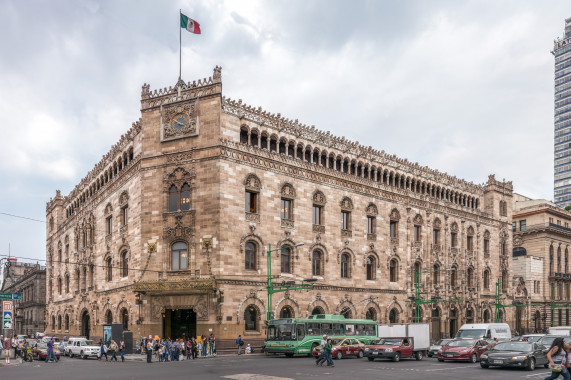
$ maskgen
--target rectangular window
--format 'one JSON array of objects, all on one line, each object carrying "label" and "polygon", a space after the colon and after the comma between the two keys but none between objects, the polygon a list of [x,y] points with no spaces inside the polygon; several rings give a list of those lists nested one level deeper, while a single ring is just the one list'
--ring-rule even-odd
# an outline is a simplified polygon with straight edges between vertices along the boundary
[{"label": "rectangular window", "polygon": [[250,213],[258,213],[258,193],[254,192],[246,191],[245,194],[245,212]]},{"label": "rectangular window", "polygon": [[370,234],[374,234],[375,232],[375,217],[373,216],[367,216],[367,233]]},{"label": "rectangular window", "polygon": [[520,231],[525,231],[526,229],[526,220],[521,220],[520,223]]},{"label": "rectangular window", "polygon": [[393,238],[397,238],[398,236],[398,222],[396,221],[390,221],[390,237]]},{"label": "rectangular window", "polygon": [[112,216],[109,216],[106,220],[106,229],[107,235],[108,235],[112,234],[113,230],[112,225]]},{"label": "rectangular window", "polygon": [[126,206],[121,209],[122,219],[122,225],[124,226],[128,224],[128,206]]},{"label": "rectangular window", "polygon": [[553,223],[554,219],[553,218],[549,218],[549,223]]},{"label": "rectangular window", "polygon": [[290,220],[292,220],[291,216],[292,202],[291,200],[283,199],[281,199],[281,219]]},{"label": "rectangular window", "polygon": [[489,254],[489,241],[488,239],[484,239],[484,254]]},{"label": "rectangular window", "polygon": [[351,223],[350,217],[351,213],[347,211],[342,211],[341,214],[341,229],[344,230],[350,230],[351,228],[350,221]]},{"label": "rectangular window", "polygon": [[456,232],[452,232],[451,235],[451,246],[452,248],[456,248],[457,246],[457,234]]},{"label": "rectangular window", "polygon": [[473,237],[471,236],[467,236],[467,250],[472,251],[473,249]]},{"label": "rectangular window", "polygon": [[516,232],[517,228],[517,222],[513,221],[515,222],[512,222],[512,231],[515,232]]},{"label": "rectangular window", "polygon": [[416,242],[420,242],[421,240],[421,226],[414,225],[414,241]]},{"label": "rectangular window", "polygon": [[433,229],[433,244],[440,244],[440,230],[438,229]]},{"label": "rectangular window", "polygon": [[322,208],[323,207],[314,205],[313,208],[313,214],[312,219],[313,225],[321,225],[322,223]]}]

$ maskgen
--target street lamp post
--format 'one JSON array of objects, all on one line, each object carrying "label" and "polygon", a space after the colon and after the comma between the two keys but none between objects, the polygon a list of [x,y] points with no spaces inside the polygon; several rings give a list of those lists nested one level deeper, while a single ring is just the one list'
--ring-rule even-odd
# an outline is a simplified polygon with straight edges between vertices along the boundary
[{"label": "street lamp post", "polygon": [[453,267],[448,269],[437,270],[429,271],[417,271],[416,273],[415,290],[414,303],[415,301],[414,320],[415,324],[420,322],[420,305],[425,304],[442,303],[446,303],[459,302],[463,299],[441,299],[434,297],[430,300],[422,300],[422,295],[427,294],[426,292],[421,292],[420,285],[420,274],[422,273],[424,274],[440,272],[452,271],[456,270]]},{"label": "street lamp post", "polygon": [[[304,245],[304,243],[297,243],[299,244],[283,246],[280,248],[272,250],[271,248],[271,244],[269,244],[267,254],[267,287],[266,285],[268,300],[267,320],[268,322],[273,319],[272,304],[272,295],[275,293],[283,292],[291,290],[296,290],[313,289],[315,285],[311,284],[304,284],[296,285],[294,281],[282,282],[282,286],[273,286],[272,280],[280,276],[272,276],[271,261],[271,253],[280,250],[284,248],[292,248]],[[315,281],[315,279],[305,279],[304,282],[308,282]]]}]

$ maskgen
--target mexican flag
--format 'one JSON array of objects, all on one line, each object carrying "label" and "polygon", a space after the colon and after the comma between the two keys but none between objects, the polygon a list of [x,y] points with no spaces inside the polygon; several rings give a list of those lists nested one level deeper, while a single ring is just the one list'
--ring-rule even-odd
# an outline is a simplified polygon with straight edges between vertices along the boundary
[{"label": "mexican flag", "polygon": [[201,34],[200,26],[197,22],[193,20],[181,13],[180,26],[190,32],[196,34]]}]

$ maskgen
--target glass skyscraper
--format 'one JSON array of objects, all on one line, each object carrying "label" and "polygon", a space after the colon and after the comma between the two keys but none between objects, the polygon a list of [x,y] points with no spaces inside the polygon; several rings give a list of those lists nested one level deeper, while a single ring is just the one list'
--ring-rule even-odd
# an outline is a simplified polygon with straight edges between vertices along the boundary
[{"label": "glass skyscraper", "polygon": [[571,18],[565,19],[565,30],[563,38],[559,38],[554,41],[554,48],[552,52],[555,58],[554,93],[554,201],[558,206],[563,207],[571,204]]}]

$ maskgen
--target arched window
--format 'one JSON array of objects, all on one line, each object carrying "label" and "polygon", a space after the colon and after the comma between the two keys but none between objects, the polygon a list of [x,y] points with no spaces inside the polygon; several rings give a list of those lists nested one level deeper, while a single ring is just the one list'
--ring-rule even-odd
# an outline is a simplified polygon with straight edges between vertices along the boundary
[{"label": "arched window", "polygon": [[366,312],[366,319],[371,320],[377,320],[377,313],[375,309],[375,308],[370,307],[372,308],[368,308]]},{"label": "arched window", "polygon": [[58,294],[61,295],[62,293],[62,280],[60,276],[58,279]]},{"label": "arched window", "polygon": [[76,291],[79,292],[80,290],[80,285],[81,281],[80,276],[80,271],[78,268],[76,271]]},{"label": "arched window", "polygon": [[398,310],[394,308],[390,310],[389,315],[389,323],[393,324],[398,322]]},{"label": "arched window", "polygon": [[280,318],[293,318],[294,316],[293,311],[291,307],[286,305],[287,306],[283,306],[280,311]]},{"label": "arched window", "polygon": [[319,250],[315,250],[312,255],[312,274],[315,276],[321,276],[323,275],[322,270],[323,261],[322,252]]},{"label": "arched window", "polygon": [[129,320],[128,312],[126,308],[123,308],[121,312],[121,322],[123,326],[123,330],[128,330]]},{"label": "arched window", "polygon": [[66,314],[65,319],[65,330],[68,331],[69,329],[69,315]]},{"label": "arched window", "polygon": [[106,261],[106,278],[108,282],[112,281],[112,259],[110,258],[109,257]]},{"label": "arched window", "polygon": [[466,323],[473,323],[474,319],[474,315],[473,310],[472,308],[468,308],[466,311]]},{"label": "arched window", "polygon": [[557,254],[557,272],[560,273],[561,273],[561,247],[558,247]]},{"label": "arched window", "polygon": [[292,267],[291,263],[292,259],[291,254],[291,248],[287,247],[282,247],[281,250],[280,260],[281,264],[281,272],[284,273],[291,273]]},{"label": "arched window", "polygon": [[471,267],[467,269],[467,286],[469,287],[473,287],[473,267],[472,269]]},{"label": "arched window", "polygon": [[128,251],[124,251],[121,255],[121,263],[122,277],[127,277],[128,275],[129,258]]},{"label": "arched window", "polygon": [[186,270],[188,267],[188,253],[187,244],[184,242],[177,242],[172,245],[171,252],[171,258],[172,256],[171,265],[171,270]]},{"label": "arched window", "polygon": [[62,328],[62,318],[60,314],[58,317],[58,330],[61,330]]},{"label": "arched window", "polygon": [[55,330],[56,322],[55,316],[52,316],[51,319],[52,330],[56,331]]},{"label": "arched window", "polygon": [[508,280],[509,282],[508,274],[507,270],[503,270],[505,271],[502,271],[502,291],[506,291],[508,286]]},{"label": "arched window", "polygon": [[70,290],[70,286],[69,288],[70,283],[70,279],[68,274],[66,274],[65,279],[65,290],[66,294],[69,294]]},{"label": "arched window", "polygon": [[87,268],[85,267],[83,267],[83,276],[82,289],[85,291],[87,287],[87,281],[88,283],[87,274]]},{"label": "arched window", "polygon": [[256,270],[256,246],[255,244],[251,242],[247,242],[245,246],[245,269],[248,270]]},{"label": "arched window", "polygon": [[412,282],[416,288],[417,285],[415,285],[421,281],[421,263],[417,261],[414,264],[412,276]]},{"label": "arched window", "polygon": [[169,190],[169,211],[171,212],[178,211],[178,190],[176,186],[172,185]]},{"label": "arched window", "polygon": [[249,305],[246,309],[244,313],[245,330],[248,331],[257,331],[258,329],[258,322],[257,324],[258,317],[256,308],[252,305]]},{"label": "arched window", "polygon": [[450,269],[452,269],[450,273],[450,285],[453,286],[457,286],[457,270],[456,266],[454,266]]},{"label": "arched window", "polygon": [[549,252],[549,269],[550,275],[553,275],[553,271],[554,251],[553,245],[550,245]]},{"label": "arched window", "polygon": [[392,259],[389,264],[389,278],[390,282],[397,282],[398,278],[397,274],[398,270],[398,264],[396,259]]},{"label": "arched window", "polygon": [[190,210],[190,202],[191,198],[190,197],[190,187],[189,185],[185,183],[182,188],[181,191],[181,202],[180,209],[183,211]]},{"label": "arched window", "polygon": [[346,253],[345,253],[341,255],[341,277],[344,278],[348,278],[350,275],[349,271],[350,269],[350,259],[348,254]]},{"label": "arched window", "polygon": [[111,310],[107,310],[106,314],[105,315],[105,323],[108,324],[112,324],[113,321],[112,314]]},{"label": "arched window", "polygon": [[340,313],[342,315],[347,319],[351,319],[352,317],[352,312],[350,308],[346,306],[346,307],[343,308]]},{"label": "arched window", "polygon": [[489,289],[490,283],[490,273],[488,269],[487,269],[485,270],[484,271],[483,279],[484,283],[484,289]]},{"label": "arched window", "polygon": [[438,264],[434,264],[433,269],[433,274],[432,272],[433,278],[433,284],[436,285],[440,283],[440,267]]},{"label": "arched window", "polygon": [[376,261],[375,257],[371,255],[367,257],[366,262],[366,276],[367,280],[374,280],[375,278],[376,271],[375,269],[376,265]]}]

